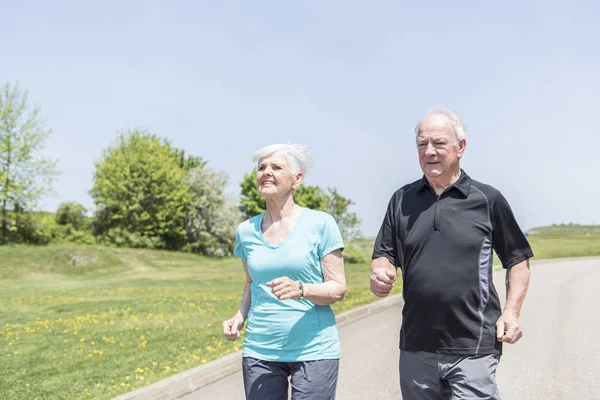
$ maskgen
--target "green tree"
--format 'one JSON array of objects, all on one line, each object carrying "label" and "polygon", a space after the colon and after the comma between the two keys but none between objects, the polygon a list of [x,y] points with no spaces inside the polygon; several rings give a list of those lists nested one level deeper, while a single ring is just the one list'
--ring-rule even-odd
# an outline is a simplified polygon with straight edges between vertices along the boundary
[{"label": "green tree", "polygon": [[176,159],[180,167],[186,171],[189,171],[195,168],[200,167],[206,165],[206,161],[203,161],[201,157],[190,155],[186,155],[185,151],[182,149],[173,148],[168,144],[171,149],[172,154]]},{"label": "green tree", "polygon": [[86,217],[87,209],[82,205],[77,203],[71,202],[62,202],[59,206],[56,213],[56,220],[57,224],[62,225],[70,225],[76,229],[81,229],[85,228],[86,224]]},{"label": "green tree", "polygon": [[243,219],[247,219],[266,211],[266,206],[265,199],[259,193],[256,184],[256,170],[254,170],[248,174],[244,174],[244,178],[240,184],[241,189],[241,193],[239,207]]},{"label": "green tree", "polygon": [[95,239],[91,232],[89,219],[87,216],[87,210],[83,205],[72,202],[62,202],[58,208],[55,215],[56,228],[53,233],[53,240],[85,244],[95,244]]},{"label": "green tree", "polygon": [[51,131],[45,128],[45,122],[40,117],[40,106],[29,107],[27,103],[27,91],[22,93],[18,87],[6,83],[0,90],[0,204],[1,234],[0,241],[6,241],[9,237],[9,231],[18,231],[23,220],[23,213],[36,207],[39,199],[50,192],[53,179],[57,173],[55,161],[34,155],[38,151],[43,149]]},{"label": "green tree", "polygon": [[95,225],[96,234],[115,244],[133,247],[178,248],[184,244],[186,239],[185,220],[190,209],[192,198],[185,180],[185,171],[181,166],[181,159],[168,141],[162,140],[156,135],[140,130],[131,130],[118,136],[116,145],[104,150],[100,159],[96,164],[93,187],[91,193],[97,207]]},{"label": "green tree", "polygon": [[224,256],[232,253],[234,244],[235,230],[240,221],[238,211],[234,200],[226,195],[225,190],[227,179],[226,174],[211,169],[205,166],[199,166],[188,171],[186,178],[193,201],[191,209],[186,219],[186,227],[188,238],[186,249],[209,256]]},{"label": "green tree", "polygon": [[361,222],[356,213],[349,212],[349,207],[354,204],[350,199],[339,194],[336,188],[328,188],[327,204],[325,210],[327,212],[332,215],[336,222],[344,239],[350,241],[361,238],[360,225]]},{"label": "green tree", "polygon": [[328,202],[327,194],[323,192],[321,188],[317,186],[309,186],[301,185],[294,193],[294,199],[297,204],[301,206],[316,210],[326,211]]}]

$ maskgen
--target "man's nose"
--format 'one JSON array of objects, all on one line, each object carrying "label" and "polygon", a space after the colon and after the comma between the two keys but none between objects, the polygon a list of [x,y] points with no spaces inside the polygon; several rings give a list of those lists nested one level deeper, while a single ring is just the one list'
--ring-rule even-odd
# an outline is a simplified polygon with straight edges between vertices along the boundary
[{"label": "man's nose", "polygon": [[435,155],[436,153],[434,145],[430,142],[427,145],[425,152],[426,155]]}]

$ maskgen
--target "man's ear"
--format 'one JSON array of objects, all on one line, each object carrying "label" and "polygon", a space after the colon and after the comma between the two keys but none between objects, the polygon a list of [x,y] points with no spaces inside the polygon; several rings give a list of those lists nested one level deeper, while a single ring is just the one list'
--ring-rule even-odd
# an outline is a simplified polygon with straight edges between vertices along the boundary
[{"label": "man's ear", "polygon": [[466,138],[464,138],[460,140],[458,144],[459,148],[458,154],[459,158],[463,156],[466,146]]}]

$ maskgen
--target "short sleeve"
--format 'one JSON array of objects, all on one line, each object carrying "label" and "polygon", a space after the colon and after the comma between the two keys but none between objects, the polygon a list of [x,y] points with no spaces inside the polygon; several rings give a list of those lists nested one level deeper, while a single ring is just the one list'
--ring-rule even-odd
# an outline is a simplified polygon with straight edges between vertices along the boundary
[{"label": "short sleeve", "polygon": [[375,241],[373,252],[372,259],[384,257],[396,267],[400,266],[398,251],[397,246],[395,223],[396,215],[395,217],[396,209],[396,196],[393,196],[390,200],[388,204],[387,210]]},{"label": "short sleeve", "polygon": [[501,262],[504,268],[509,268],[534,256],[529,243],[524,233],[520,228],[506,199],[500,193],[492,205],[493,240],[492,238],[493,247]]},{"label": "short sleeve", "polygon": [[240,228],[238,227],[235,234],[235,239],[234,254],[240,258],[244,261],[247,261],[247,257],[245,249],[241,239]]},{"label": "short sleeve", "polygon": [[344,246],[343,239],[340,232],[339,228],[337,224],[331,215],[327,214],[324,225],[322,229],[319,243],[318,248],[318,255],[319,259],[321,259],[330,253],[340,248],[343,252]]}]

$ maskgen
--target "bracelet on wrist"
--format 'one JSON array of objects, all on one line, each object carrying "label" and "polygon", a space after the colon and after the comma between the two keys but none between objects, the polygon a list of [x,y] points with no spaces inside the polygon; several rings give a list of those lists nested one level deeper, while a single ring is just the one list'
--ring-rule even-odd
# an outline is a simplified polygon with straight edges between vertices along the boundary
[{"label": "bracelet on wrist", "polygon": [[299,281],[298,281],[300,293],[300,296],[298,300],[300,300],[300,299],[304,298],[304,287],[303,282]]}]

